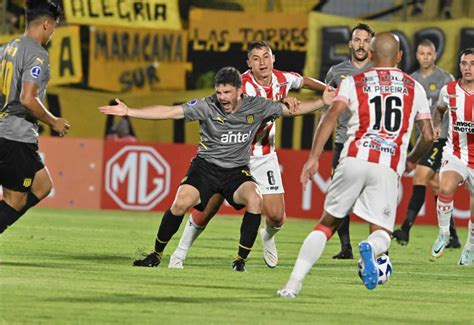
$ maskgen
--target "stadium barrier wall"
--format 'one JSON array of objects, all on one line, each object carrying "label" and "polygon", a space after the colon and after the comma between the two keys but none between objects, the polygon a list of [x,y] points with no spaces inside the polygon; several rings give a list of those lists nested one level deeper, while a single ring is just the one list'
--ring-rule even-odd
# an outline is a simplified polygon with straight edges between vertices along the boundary
[{"label": "stadium barrier wall", "polygon": [[178,0],[146,0],[124,1],[102,1],[80,0],[64,1],[65,15],[67,23],[94,25],[103,25],[122,26],[146,28],[153,28],[177,30],[181,30],[181,21],[179,15]]},{"label": "stadium barrier wall", "polygon": [[[54,182],[54,193],[41,203],[42,207],[104,209],[138,211],[165,211],[172,203],[176,190],[185,174],[193,157],[196,153],[196,146],[183,144],[161,144],[139,143],[129,144],[109,141],[73,138],[40,137],[40,150],[52,175]],[[321,158],[319,171],[304,191],[299,181],[300,172],[308,156],[308,151],[283,149],[278,151],[279,160],[281,165],[285,190],[286,212],[288,216],[318,220],[323,212],[324,195],[330,183],[332,152],[325,152]],[[412,190],[412,181],[410,176],[401,177],[397,221],[402,222]],[[469,210],[469,194],[463,189],[457,192],[455,199],[455,216],[460,224],[465,224],[470,215]],[[417,224],[437,224],[434,198],[428,190],[426,205],[422,208]],[[242,215],[242,211],[238,212],[228,205],[224,205],[219,213]]]},{"label": "stadium barrier wall", "polygon": [[192,65],[187,60],[187,31],[182,30],[178,31],[140,28],[99,26],[89,28],[89,49],[88,86],[96,89],[120,93],[151,93],[161,90],[182,90],[186,88],[186,74],[192,70]]},{"label": "stadium barrier wall", "polygon": [[[81,82],[83,78],[83,70],[81,54],[80,33],[79,26],[66,26],[56,29],[54,36],[48,44],[47,48],[50,56],[51,78],[49,86],[77,83]],[[0,46],[10,41],[16,37],[20,37],[22,35],[0,35]]]},{"label": "stadium barrier wall", "polygon": [[403,71],[412,72],[418,67],[415,55],[417,45],[422,39],[429,38],[437,47],[437,65],[455,75],[459,75],[458,68],[460,50],[471,46],[474,33],[474,27],[471,19],[467,18],[451,20],[441,20],[410,22],[390,22],[354,19],[313,12],[309,14],[307,52],[304,73],[309,76],[314,76],[323,80],[331,66],[344,60],[349,56],[348,42],[351,36],[349,31],[360,22],[368,23],[376,32],[390,31],[396,34],[400,40],[400,46],[403,53],[402,61],[398,65]]}]

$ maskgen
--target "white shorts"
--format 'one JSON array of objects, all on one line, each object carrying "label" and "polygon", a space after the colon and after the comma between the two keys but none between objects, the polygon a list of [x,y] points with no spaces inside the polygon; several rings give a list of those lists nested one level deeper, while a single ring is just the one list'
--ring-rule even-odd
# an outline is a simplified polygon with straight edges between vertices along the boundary
[{"label": "white shorts", "polygon": [[440,174],[446,171],[453,171],[459,174],[463,179],[463,181],[467,183],[469,192],[472,196],[474,193],[474,169],[469,167],[457,157],[450,154],[446,155],[443,155],[443,159],[442,164],[440,170]]},{"label": "white shorts", "polygon": [[252,175],[256,180],[258,184],[261,191],[262,195],[271,194],[280,194],[284,193],[283,185],[280,168],[276,152],[271,153],[263,156],[251,156],[249,167]]},{"label": "white shorts", "polygon": [[398,174],[392,169],[386,166],[361,160],[353,157],[345,157],[340,162],[336,169],[325,199],[324,210],[328,213],[337,218],[343,218],[350,213],[352,208],[356,215],[370,223],[375,224],[388,230],[393,231],[396,215],[399,180]]}]

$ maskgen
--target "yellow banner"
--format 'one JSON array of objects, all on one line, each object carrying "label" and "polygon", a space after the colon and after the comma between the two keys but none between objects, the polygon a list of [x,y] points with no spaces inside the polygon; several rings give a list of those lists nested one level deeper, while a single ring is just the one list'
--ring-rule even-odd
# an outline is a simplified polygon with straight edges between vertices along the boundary
[{"label": "yellow banner", "polygon": [[194,51],[209,51],[224,52],[229,50],[231,43],[235,43],[242,44],[242,50],[246,51],[249,42],[257,40],[267,40],[275,51],[306,51],[307,34],[308,30],[307,25],[308,18],[307,14],[268,13],[264,12],[242,12],[215,10],[199,9],[191,9],[189,19],[189,35]]},{"label": "yellow banner", "polygon": [[185,89],[186,83],[186,72],[191,70],[192,66],[187,60],[187,39],[185,31],[179,31],[106,27],[91,27],[90,32],[89,63],[89,87],[115,92],[151,92],[161,89]]},{"label": "yellow banner", "polygon": [[67,22],[72,23],[90,25],[106,25],[134,27],[141,27],[162,29],[181,30],[181,24],[178,7],[178,0],[75,0],[64,0],[65,15]]},{"label": "yellow banner", "polygon": [[[47,47],[50,57],[51,77],[49,85],[59,85],[82,82],[82,67],[81,52],[79,30],[79,26],[67,26],[65,27],[57,28],[56,31]],[[20,37],[22,35],[2,35],[0,38],[0,44],[6,43],[16,37]]]},{"label": "yellow banner", "polygon": [[376,32],[389,31],[396,33],[399,37],[403,54],[403,58],[399,66],[402,70],[410,72],[416,67],[415,53],[417,44],[423,39],[428,38],[436,44],[438,54],[437,65],[456,76],[458,70],[459,52],[464,48],[473,46],[474,22],[469,19],[411,22],[394,22],[364,21],[316,13],[310,13],[308,45],[305,66],[305,75],[324,79],[329,67],[340,62],[349,56],[348,42],[350,38],[350,30],[360,22],[368,23]]}]

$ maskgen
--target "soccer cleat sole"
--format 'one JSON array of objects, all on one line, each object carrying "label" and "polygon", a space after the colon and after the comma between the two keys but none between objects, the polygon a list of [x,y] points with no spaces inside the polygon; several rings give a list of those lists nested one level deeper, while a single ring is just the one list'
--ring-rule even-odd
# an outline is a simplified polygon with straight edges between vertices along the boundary
[{"label": "soccer cleat sole", "polygon": [[364,267],[361,273],[361,277],[364,284],[367,289],[371,290],[375,289],[378,283],[378,269],[374,258],[372,246],[366,241],[364,241],[359,244],[359,251],[364,264]]}]

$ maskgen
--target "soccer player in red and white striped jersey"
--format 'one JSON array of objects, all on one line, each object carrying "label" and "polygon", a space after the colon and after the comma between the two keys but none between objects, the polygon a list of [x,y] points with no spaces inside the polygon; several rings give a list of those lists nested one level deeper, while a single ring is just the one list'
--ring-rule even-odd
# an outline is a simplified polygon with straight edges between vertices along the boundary
[{"label": "soccer player in red and white striped jersey", "polygon": [[[462,183],[467,182],[471,197],[471,208],[474,202],[474,48],[469,48],[462,51],[460,57],[460,67],[462,78],[448,83],[441,90],[434,122],[436,133],[439,133],[439,128],[443,114],[447,111],[449,119],[448,140],[443,152],[443,161],[440,173],[440,188],[437,203],[439,234],[432,248],[432,256],[437,258],[441,256],[449,240],[449,225],[453,210],[453,197],[456,190]],[[474,261],[474,211],[471,210],[471,216],[468,228],[468,238],[459,261],[459,265],[471,265]]]},{"label": "soccer player in red and white striped jersey", "polygon": [[[360,74],[344,79],[338,89],[338,93],[315,133],[310,156],[302,171],[301,180],[305,185],[318,170],[318,160],[340,114],[348,108],[352,113],[348,123],[348,139],[344,145],[339,164],[336,169],[325,199],[324,212],[320,222],[304,241],[289,280],[284,288],[278,291],[279,296],[294,299],[301,289],[304,278],[322,254],[326,244],[350,210],[370,224],[370,236],[358,245],[362,260],[361,278],[368,289],[374,289],[378,283],[378,270],[375,258],[389,250],[396,213],[399,178],[406,168],[413,168],[413,164],[430,148],[433,142],[433,131],[429,106],[425,92],[420,84],[407,74],[393,67],[402,59],[398,41],[392,33],[385,32],[376,35],[371,44],[373,68]],[[415,119],[421,131],[421,135],[414,149],[407,155],[406,149]]]},{"label": "soccer player in red and white striped jersey", "polygon": [[[263,197],[263,215],[265,219],[265,225],[260,231],[263,246],[264,260],[268,267],[275,268],[278,262],[278,255],[274,239],[275,234],[280,230],[285,220],[285,212],[284,191],[280,168],[277,155],[275,151],[275,125],[274,120],[270,119],[261,124],[252,143],[252,154],[249,166],[252,176],[256,179]],[[264,41],[254,41],[249,44],[247,54],[248,58],[247,63],[250,69],[242,74],[242,93],[251,96],[256,96],[278,101],[288,96],[289,91],[304,88],[323,91],[327,85],[312,78],[302,76],[294,72],[287,72],[274,69],[275,57],[268,43]],[[193,242],[205,228],[210,219],[216,214],[223,202],[223,197],[215,194],[202,213],[194,209],[186,226],[178,246],[170,259],[169,268],[182,268],[188,251]]]}]

